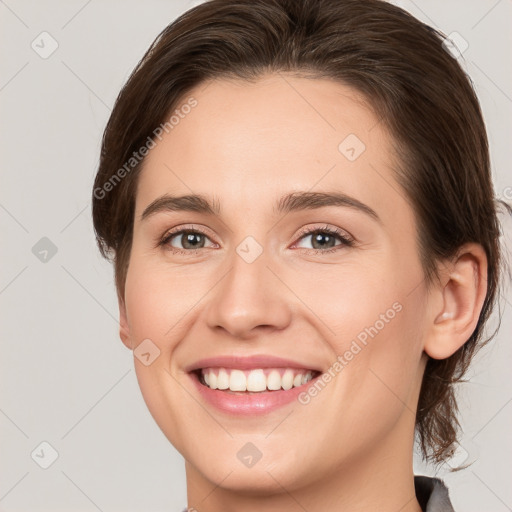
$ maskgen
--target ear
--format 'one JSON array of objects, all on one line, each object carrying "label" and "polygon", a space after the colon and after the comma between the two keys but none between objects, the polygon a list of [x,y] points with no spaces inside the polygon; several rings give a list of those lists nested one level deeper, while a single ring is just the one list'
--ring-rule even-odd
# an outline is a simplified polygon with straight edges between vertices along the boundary
[{"label": "ear", "polygon": [[118,296],[120,330],[119,331],[120,337],[124,345],[131,350],[133,350],[133,344],[131,340],[130,331],[126,310],[124,299]]},{"label": "ear", "polygon": [[482,246],[475,243],[468,243],[460,248],[455,258],[449,262],[442,272],[440,282],[433,293],[437,296],[436,304],[429,327],[429,334],[426,339],[424,349],[427,354],[434,359],[443,359],[447,358],[457,351],[471,336],[475,330],[487,291],[487,257]]}]

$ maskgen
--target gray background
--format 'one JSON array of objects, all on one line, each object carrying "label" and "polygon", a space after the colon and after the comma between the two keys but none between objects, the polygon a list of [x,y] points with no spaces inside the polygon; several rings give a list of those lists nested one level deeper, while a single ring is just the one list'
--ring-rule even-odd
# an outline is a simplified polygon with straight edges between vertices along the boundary
[{"label": "gray background", "polygon": [[[96,250],[90,211],[92,183],[97,166],[102,132],[117,94],[147,47],[167,24],[197,2],[181,0],[54,1],[0,0],[0,73],[1,165],[0,216],[2,259],[0,281],[1,344],[0,377],[0,511],[175,511],[187,505],[183,460],[154,423],[142,399],[133,368],[133,357],[118,338],[118,314],[112,270]],[[450,475],[448,463],[437,470],[449,485],[455,510],[469,512],[512,510],[511,469],[512,443],[509,433],[512,415],[511,365],[512,299],[509,291],[504,292],[502,330],[494,342],[479,355],[461,394],[463,437],[456,461],[475,461],[468,469]],[[474,82],[488,126],[496,194],[512,200],[512,176],[509,168],[512,109],[511,37],[512,0],[445,1],[405,0],[396,3],[447,34],[457,31],[470,44],[460,60]],[[59,45],[53,54],[44,59],[30,46],[34,40],[39,52],[51,49],[49,36],[38,36],[46,30]],[[430,474],[436,471],[415,460],[415,471]],[[51,449],[41,443],[48,442],[59,456],[46,470],[40,466],[51,463]],[[505,231],[510,238],[510,220]]]}]

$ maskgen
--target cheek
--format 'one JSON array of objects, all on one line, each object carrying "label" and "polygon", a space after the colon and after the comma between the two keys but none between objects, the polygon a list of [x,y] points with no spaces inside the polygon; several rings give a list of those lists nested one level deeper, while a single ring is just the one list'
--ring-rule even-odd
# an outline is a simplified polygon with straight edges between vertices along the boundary
[{"label": "cheek", "polygon": [[[139,386],[144,400],[150,413],[163,432],[178,450],[183,450],[183,439],[188,438],[185,429],[186,425],[181,417],[182,411],[190,409],[190,399],[172,374],[171,363],[179,342],[186,334],[187,327],[184,320],[193,303],[197,301],[193,293],[180,292],[181,281],[175,277],[180,273],[173,270],[173,277],[169,272],[157,267],[134,252],[126,279],[125,295],[130,334],[134,346],[148,339],[157,347],[158,356],[147,366],[134,356],[134,365]],[[196,420],[200,424],[201,416]]]},{"label": "cheek", "polygon": [[287,282],[293,283],[294,292],[311,310],[316,317],[315,324],[322,323],[325,334],[335,352],[339,354],[348,349],[347,343],[357,338],[362,344],[377,335],[390,330],[390,326],[400,322],[404,315],[400,313],[408,298],[405,291],[408,287],[409,276],[400,275],[396,270],[396,263],[379,254],[362,263],[357,257],[348,258],[339,264],[321,266],[313,271],[304,269],[284,276]]},{"label": "cheek", "polygon": [[391,254],[385,257],[381,255],[371,264],[366,264],[363,268],[356,265],[336,273],[332,271],[329,288],[323,287],[323,294],[318,287],[308,286],[310,294],[316,297],[315,306],[322,320],[330,329],[325,333],[333,353],[333,364],[336,359],[341,363],[332,371],[341,376],[336,385],[342,387],[340,394],[344,396],[359,397],[354,403],[360,404],[359,411],[375,408],[380,409],[383,404],[390,404],[395,401],[398,408],[410,400],[418,382],[418,371],[422,352],[423,328],[426,294],[422,281],[422,271],[420,266],[409,260],[408,264],[400,261],[400,255]]},{"label": "cheek", "polygon": [[182,328],[181,323],[197,298],[191,285],[187,286],[179,276],[180,270],[166,270],[146,261],[135,254],[131,260],[126,281],[126,303],[131,335],[135,338],[133,342],[137,343],[146,338],[154,339],[161,351],[168,352],[172,347],[172,340],[177,339],[177,334]]}]

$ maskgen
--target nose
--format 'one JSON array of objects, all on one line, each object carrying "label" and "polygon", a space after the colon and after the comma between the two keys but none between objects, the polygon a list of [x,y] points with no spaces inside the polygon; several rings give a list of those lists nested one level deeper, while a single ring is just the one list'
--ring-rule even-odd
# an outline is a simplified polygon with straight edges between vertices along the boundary
[{"label": "nose", "polygon": [[249,340],[261,334],[283,329],[291,322],[291,299],[289,290],[279,277],[277,272],[273,269],[265,250],[255,261],[247,262],[235,252],[231,261],[232,265],[211,292],[206,319],[209,328],[216,330],[222,329],[238,340]]}]

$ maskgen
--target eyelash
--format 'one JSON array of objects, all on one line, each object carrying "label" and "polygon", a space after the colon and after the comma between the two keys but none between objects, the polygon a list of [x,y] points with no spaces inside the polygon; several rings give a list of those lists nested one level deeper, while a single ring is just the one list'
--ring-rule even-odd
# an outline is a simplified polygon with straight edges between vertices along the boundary
[{"label": "eyelash", "polygon": [[[352,247],[354,244],[354,240],[346,236],[342,231],[337,228],[331,228],[328,226],[321,228],[304,228],[299,234],[298,242],[307,235],[322,233],[337,237],[342,242],[340,244],[328,249],[304,249],[309,252],[307,253],[318,254],[332,253],[337,251],[342,247]],[[195,254],[203,248],[186,250],[173,247],[168,245],[171,239],[177,235],[186,233],[189,234],[200,234],[207,237],[209,236],[202,230],[194,228],[183,229],[182,229],[167,232],[158,243],[158,246],[177,254],[186,254],[188,255]]]}]

